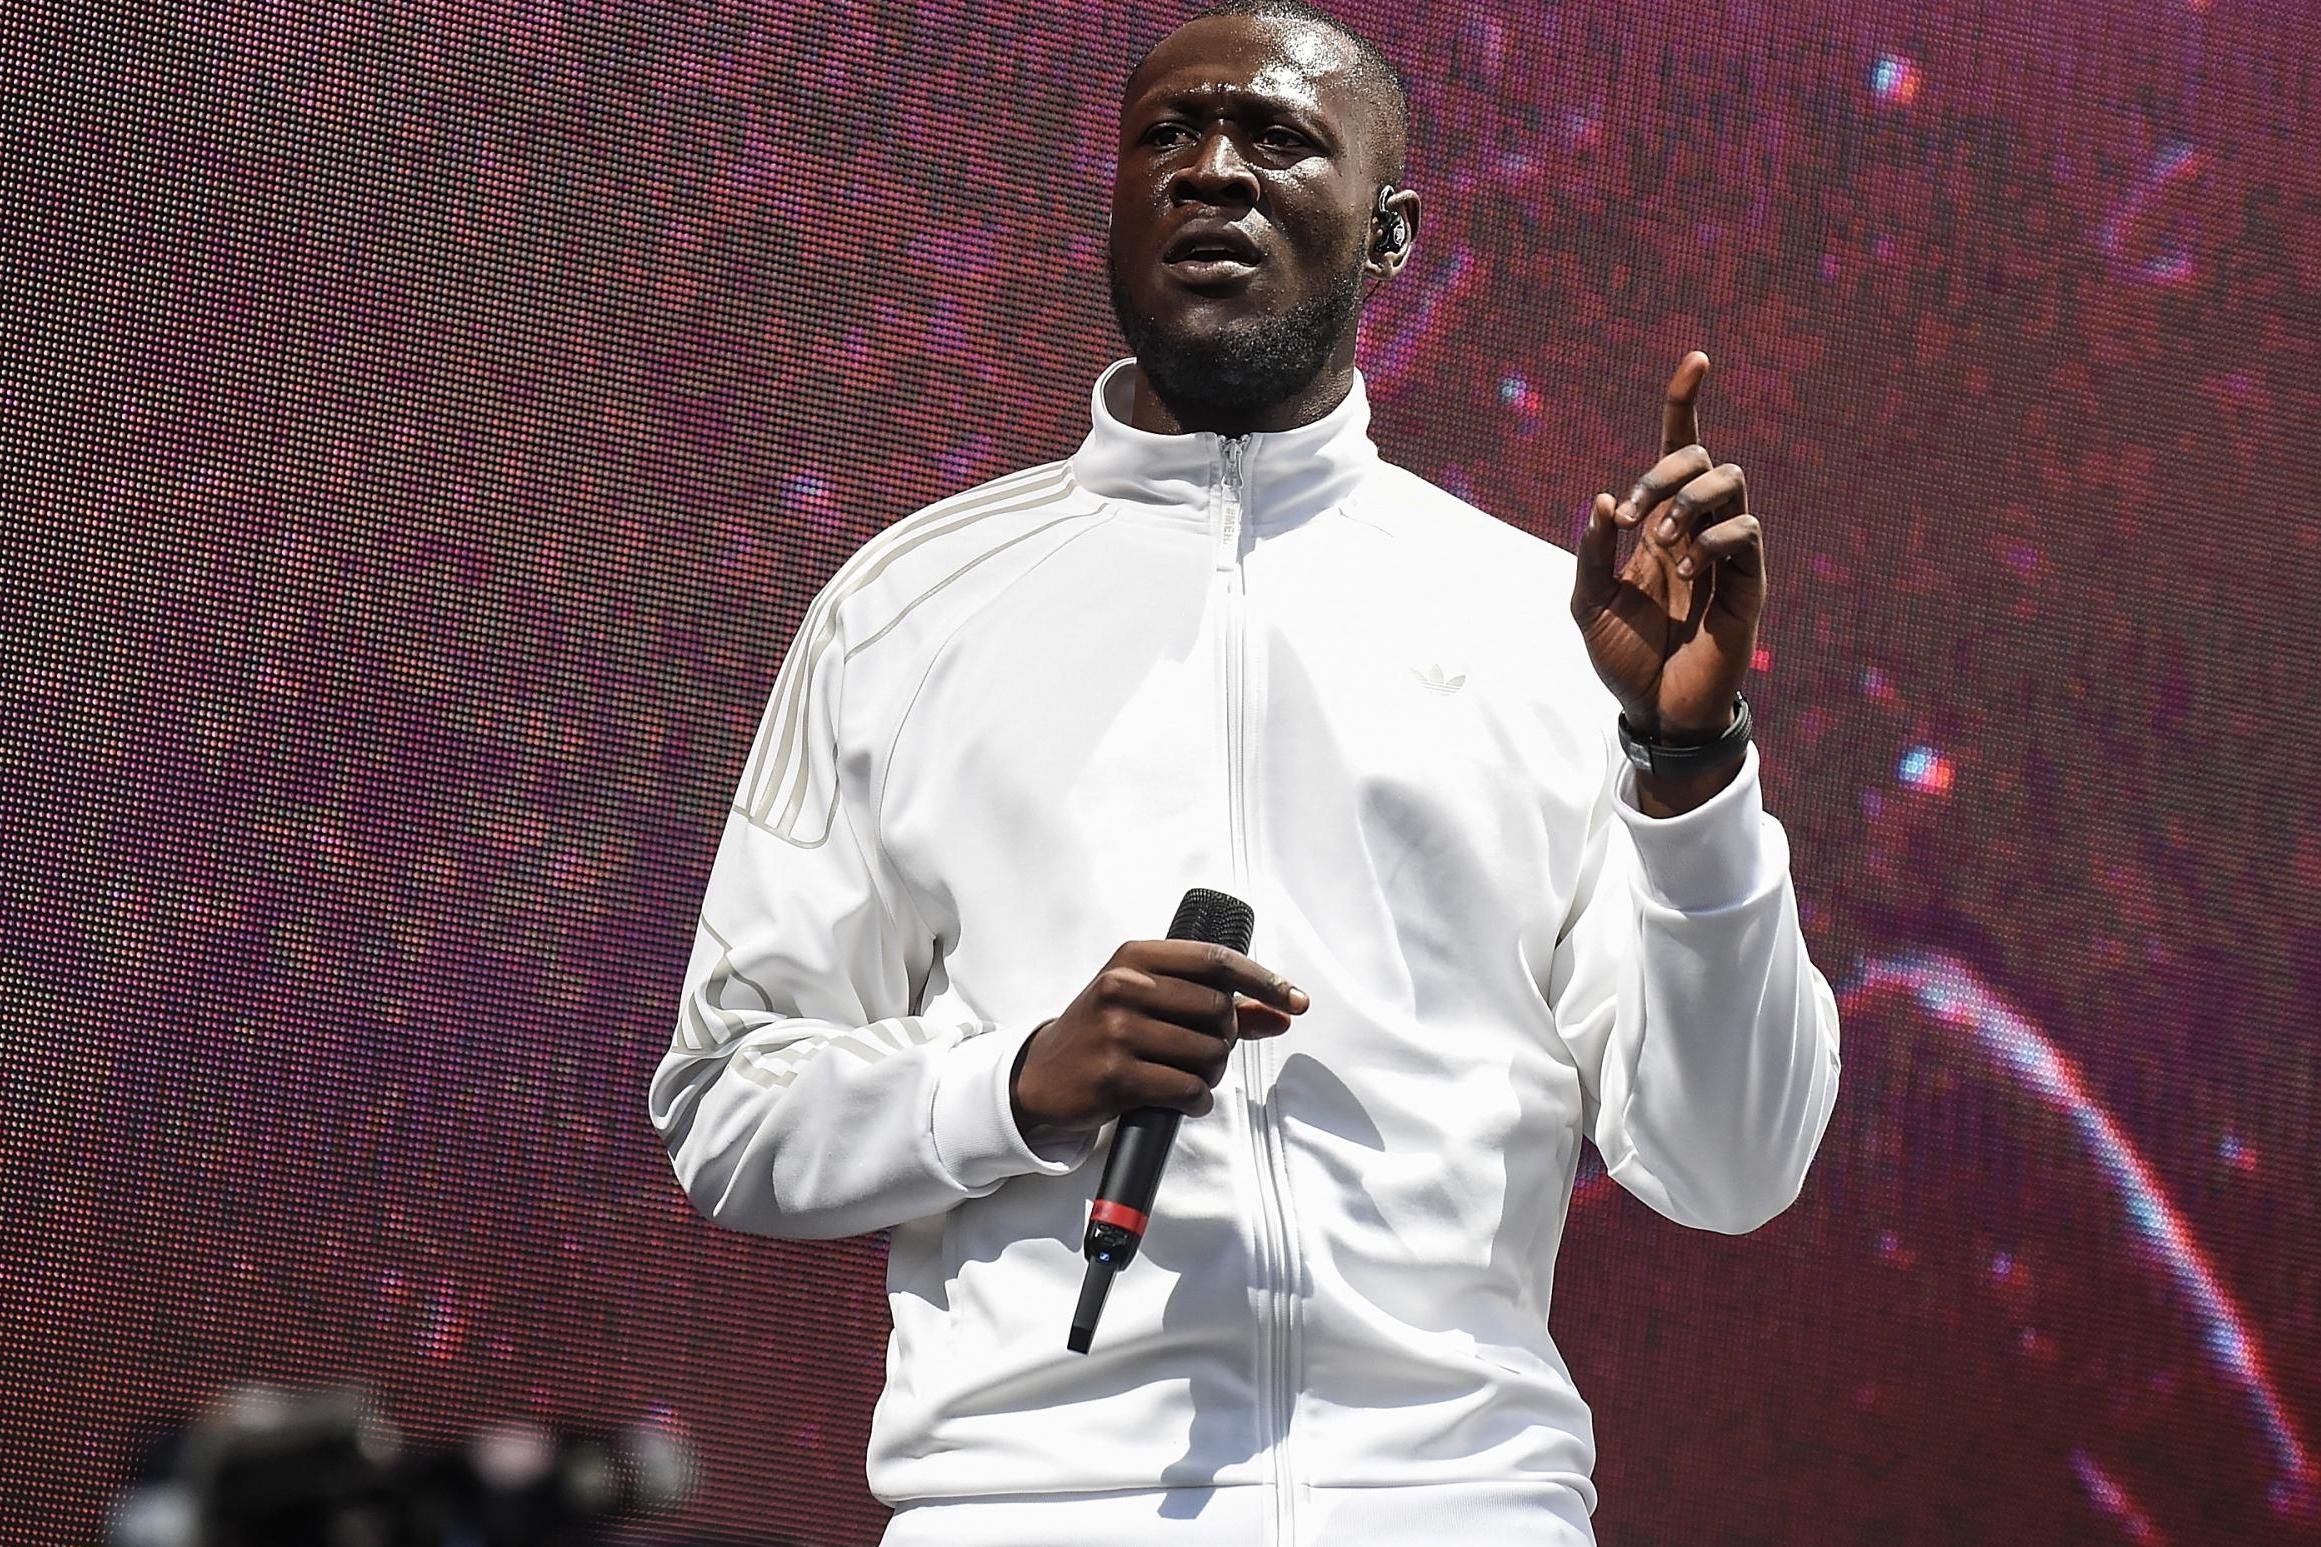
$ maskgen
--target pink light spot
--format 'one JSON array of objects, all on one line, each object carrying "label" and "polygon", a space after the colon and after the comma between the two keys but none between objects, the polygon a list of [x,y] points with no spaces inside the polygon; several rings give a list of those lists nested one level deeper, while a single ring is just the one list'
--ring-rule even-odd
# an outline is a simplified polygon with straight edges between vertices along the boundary
[{"label": "pink light spot", "polygon": [[1910,748],[1903,756],[1897,767],[1897,777],[1906,786],[1924,793],[1939,795],[1948,794],[1955,778],[1955,766],[1933,748],[1921,745]]},{"label": "pink light spot", "polygon": [[1917,98],[1922,82],[1922,73],[1917,63],[1906,55],[1888,54],[1880,57],[1874,64],[1871,75],[1871,90],[1876,100],[1890,105],[1907,106]]}]

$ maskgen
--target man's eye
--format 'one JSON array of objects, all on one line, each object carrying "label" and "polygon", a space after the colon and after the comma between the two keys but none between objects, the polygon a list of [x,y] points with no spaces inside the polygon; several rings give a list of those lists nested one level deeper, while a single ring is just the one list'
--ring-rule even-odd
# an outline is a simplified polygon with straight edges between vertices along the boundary
[{"label": "man's eye", "polygon": [[[1310,148],[1310,140],[1292,129],[1276,126],[1259,131],[1253,142],[1269,150],[1284,151],[1299,151]],[[1145,143],[1157,146],[1183,145],[1196,137],[1190,126],[1179,123],[1163,123],[1149,128],[1143,136]]]}]

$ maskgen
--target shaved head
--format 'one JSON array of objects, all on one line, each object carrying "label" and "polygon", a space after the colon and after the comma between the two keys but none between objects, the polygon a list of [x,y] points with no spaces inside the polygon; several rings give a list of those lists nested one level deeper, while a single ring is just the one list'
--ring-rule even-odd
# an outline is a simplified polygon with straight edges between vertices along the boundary
[{"label": "shaved head", "polygon": [[1407,88],[1398,71],[1380,48],[1351,26],[1305,0],[1218,0],[1201,8],[1145,52],[1132,67],[1123,88],[1123,98],[1131,95],[1152,56],[1184,29],[1217,17],[1248,17],[1305,24],[1328,35],[1348,54],[1347,73],[1372,108],[1371,144],[1378,158],[1374,169],[1380,179],[1397,183],[1404,177],[1410,116]]}]

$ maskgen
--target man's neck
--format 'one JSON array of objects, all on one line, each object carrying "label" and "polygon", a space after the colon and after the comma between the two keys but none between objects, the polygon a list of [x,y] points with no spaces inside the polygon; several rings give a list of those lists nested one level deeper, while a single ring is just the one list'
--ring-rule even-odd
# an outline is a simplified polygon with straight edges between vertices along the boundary
[{"label": "man's neck", "polygon": [[1350,394],[1355,374],[1350,349],[1343,363],[1334,358],[1305,387],[1261,411],[1227,419],[1181,422],[1154,390],[1141,365],[1132,370],[1133,394],[1129,422],[1136,429],[1159,434],[1211,431],[1231,438],[1254,432],[1273,432],[1292,429],[1317,421],[1336,408]]}]

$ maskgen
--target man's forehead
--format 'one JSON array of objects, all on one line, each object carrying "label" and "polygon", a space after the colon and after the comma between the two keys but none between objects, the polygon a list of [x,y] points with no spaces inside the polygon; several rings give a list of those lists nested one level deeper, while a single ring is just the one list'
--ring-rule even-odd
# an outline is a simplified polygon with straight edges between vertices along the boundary
[{"label": "man's forehead", "polygon": [[1141,65],[1124,92],[1123,111],[1195,104],[1222,107],[1277,105],[1345,115],[1359,113],[1364,89],[1356,71],[1359,57],[1349,42],[1332,30],[1286,18],[1230,16],[1199,19],[1185,25],[1158,45]]}]

